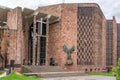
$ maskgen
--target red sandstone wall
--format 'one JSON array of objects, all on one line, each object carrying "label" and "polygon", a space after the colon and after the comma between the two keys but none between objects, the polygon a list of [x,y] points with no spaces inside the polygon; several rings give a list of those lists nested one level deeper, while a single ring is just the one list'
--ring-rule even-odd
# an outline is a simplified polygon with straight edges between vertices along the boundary
[{"label": "red sandstone wall", "polygon": [[51,26],[50,25],[49,31],[48,44],[48,56],[46,57],[48,57],[47,61],[48,59],[48,63],[49,65],[49,61],[51,57],[55,58],[56,63],[59,65],[61,65],[61,61],[62,63],[61,58],[61,52],[60,52],[62,49],[60,45],[61,45],[61,37],[60,26],[61,28],[60,23],[56,23],[58,24],[55,24]]},{"label": "red sandstone wall", "polygon": [[67,66],[63,65],[66,63],[67,55],[62,49],[61,54],[61,59],[62,63],[61,61],[62,66],[67,68],[71,70],[76,70],[77,66],[77,5],[73,5],[75,4],[71,5],[67,4],[62,6],[62,10],[61,23],[62,21],[61,28],[61,40],[62,38],[61,48],[63,48],[63,46],[65,43],[69,50],[72,46],[75,46],[75,50],[72,54],[72,59],[74,63],[73,65]]},{"label": "red sandstone wall", "polygon": [[[47,61],[47,65],[49,65],[50,60],[49,62],[50,58],[55,58],[56,63],[59,65],[61,65],[61,59],[60,57],[61,55],[60,56],[61,52],[60,52],[62,49],[60,45],[61,45],[61,22],[58,23],[50,25],[48,36],[48,48]],[[59,16],[60,18],[61,14],[61,5],[53,5],[55,6],[50,6],[37,9],[39,10],[37,11],[43,12],[47,14],[56,15],[54,16]]]},{"label": "red sandstone wall", "polygon": [[7,18],[7,23],[9,30],[9,37],[8,38],[9,42],[8,55],[8,60],[10,65],[10,60],[15,60],[15,64],[22,64],[22,59],[23,61],[22,57],[23,51],[25,49],[22,48],[23,44],[22,45],[23,40],[22,42],[23,38],[22,23],[22,9],[18,7],[14,9],[9,12]]},{"label": "red sandstone wall", "polygon": [[114,16],[113,19],[113,66],[116,66],[117,64],[117,24]]},{"label": "red sandstone wall", "polygon": [[117,26],[117,58],[120,58],[120,23],[118,23]]},{"label": "red sandstone wall", "polygon": [[24,19],[23,26],[24,24],[23,28],[24,27],[23,34],[24,36],[23,37],[22,44],[23,42],[23,47],[22,47],[24,51],[22,52],[25,54],[22,54],[23,58],[23,60],[26,60],[22,63],[27,64],[28,64],[28,56],[29,58],[28,51],[28,47],[29,37],[28,39],[29,35],[29,25],[28,24],[29,20],[28,19]]},{"label": "red sandstone wall", "polygon": [[75,46],[76,48],[77,43],[77,16],[76,17],[77,13],[77,5],[55,5],[53,6],[45,7],[38,9],[40,12],[48,13],[46,14],[51,14],[57,16],[59,16],[61,18],[60,22],[52,25],[50,25],[49,34],[49,36],[48,41],[49,39],[48,46],[49,44],[48,49],[48,61],[49,63],[49,58],[52,57],[54,57],[56,61],[57,64],[64,68],[70,68],[72,70],[74,69],[75,70],[77,63],[77,50],[75,49],[74,53],[72,54],[72,58],[74,62],[75,63],[71,66],[70,67],[66,66],[65,67],[67,56],[67,54],[63,51],[63,47],[65,43],[69,49],[70,48],[73,46]]},{"label": "red sandstone wall", "polygon": [[[61,5],[57,5],[49,6],[37,9],[40,11],[48,14],[50,14],[55,15],[60,17],[61,19],[59,23],[55,24],[50,26],[49,35],[49,41],[48,46],[49,44],[48,49],[49,49],[48,54],[48,58],[53,57],[57,60],[56,61],[58,64],[59,65],[64,68],[67,68],[71,70],[76,70],[77,68],[77,49],[75,49],[74,53],[72,54],[72,58],[74,62],[74,65],[70,66],[65,66],[67,56],[65,52],[63,50],[63,45],[65,44],[70,48],[74,45],[76,47],[77,47],[77,7],[80,6],[89,6],[94,7],[96,8],[95,12],[96,11],[94,15],[96,20],[95,26],[102,26],[101,31],[103,32],[99,33],[102,35],[101,38],[101,44],[100,42],[101,48],[100,47],[101,54],[102,54],[100,58],[99,59],[100,52],[94,53],[96,54],[95,59],[96,57],[95,63],[97,63],[93,66],[89,66],[89,68],[94,68],[93,67],[97,70],[98,70],[104,66],[106,65],[106,57],[105,59],[106,53],[106,36],[103,36],[106,35],[106,20],[100,8],[97,4],[63,4]],[[94,45],[95,47],[97,52],[98,48],[98,42]],[[85,67],[87,67],[88,68],[87,64],[86,66],[82,66],[78,66],[78,68],[82,69],[82,67],[85,69]],[[100,29],[97,29],[96,32],[97,34],[97,31]],[[49,58],[48,61],[49,63]],[[100,64],[99,62],[100,60]]]},{"label": "red sandstone wall", "polygon": [[106,24],[106,19],[107,18],[103,17],[102,24],[102,59],[103,57],[102,62],[102,66],[105,67],[106,67],[106,28],[107,22]]},{"label": "red sandstone wall", "polygon": [[2,60],[0,58],[0,69],[2,66]]},{"label": "red sandstone wall", "polygon": [[[85,71],[86,68],[88,72],[89,71],[90,71],[91,68],[91,71],[101,71],[101,70],[105,65],[106,67],[106,20],[103,13],[102,12],[100,8],[97,4],[93,4],[87,3],[89,4],[80,4],[77,6],[82,7],[93,7],[91,8],[95,11],[93,11],[93,16],[91,17],[95,20],[93,20],[93,24],[90,26],[93,27],[94,33],[93,35],[95,36],[93,40],[95,41],[94,46],[93,44],[94,52],[94,54],[93,52],[94,56],[94,65],[80,65],[78,66],[78,70],[83,71]],[[89,24],[87,21],[86,24]]]}]

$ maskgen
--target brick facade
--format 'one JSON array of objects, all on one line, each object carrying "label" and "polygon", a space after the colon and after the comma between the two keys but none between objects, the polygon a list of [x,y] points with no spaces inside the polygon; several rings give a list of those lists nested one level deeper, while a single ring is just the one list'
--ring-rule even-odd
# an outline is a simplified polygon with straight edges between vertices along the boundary
[{"label": "brick facade", "polygon": [[120,58],[120,24],[117,24],[117,59]]},{"label": "brick facade", "polygon": [[[34,13],[40,12],[46,14],[59,17],[60,21],[46,26],[50,26],[48,31],[48,28],[46,29],[48,34],[46,38],[46,66],[49,66],[51,57],[52,58],[54,58],[57,65],[65,69],[72,70],[83,71],[100,71],[103,69],[102,68],[106,67],[109,52],[107,52],[107,45],[110,43],[107,43],[107,29],[109,21],[107,21],[99,6],[100,5],[89,3],[82,3],[80,4],[61,4],[42,7],[41,7],[34,11]],[[33,62],[33,56],[39,60],[38,55],[39,54],[33,54],[31,49],[33,49],[33,45],[33,40],[32,36],[34,36],[33,32],[33,26],[35,26],[35,23],[33,23],[33,18],[34,15],[36,17],[38,16],[31,14],[27,16],[32,16],[32,17],[28,18],[26,18],[27,15],[25,15],[21,8],[18,7],[8,12],[7,22],[8,30],[8,34],[7,41],[9,45],[7,48],[8,48],[8,53],[7,57],[8,61],[7,65],[10,65],[10,60],[15,60],[15,64],[20,64],[20,65],[24,64],[28,64],[30,60]],[[110,44],[114,45],[112,47],[112,63],[114,63],[110,66],[116,66],[117,58],[117,26],[115,18],[113,16],[112,25],[113,29],[112,32],[113,36],[111,39],[114,41]],[[73,63],[72,65],[66,65],[67,57],[68,57],[66,52],[64,52],[63,46],[66,45],[68,49],[71,49],[75,45],[75,49],[71,55],[71,56]],[[37,30],[42,28],[37,28],[42,26],[38,23],[37,24],[39,25],[36,25]],[[38,44],[34,46],[35,47],[40,44],[41,42],[38,43]],[[40,36],[39,41],[41,38]]]},{"label": "brick facade", "polygon": [[[62,67],[65,68],[73,70],[77,70],[75,69],[77,66],[77,59],[76,61],[77,53],[77,45],[76,47],[77,41],[76,42],[77,38],[77,32],[76,34],[77,30],[77,5],[58,5],[56,6],[57,5],[49,7],[41,8],[38,10],[41,12],[48,13],[54,15],[56,15],[60,17],[61,19],[59,23],[54,24],[50,26],[49,31],[49,35],[48,50],[49,48],[48,53],[48,59],[49,61],[51,57],[54,57],[57,64]],[[69,49],[73,46],[75,46],[75,50],[73,54],[72,55],[73,60],[74,64],[71,66],[65,66],[67,57],[67,55],[63,50],[63,46],[66,44]],[[69,15],[72,14],[71,16]],[[50,9],[50,13],[49,12]],[[72,26],[73,25],[75,26]]]},{"label": "brick facade", "polygon": [[115,17],[113,17],[113,66],[116,66],[117,64],[117,25]]},{"label": "brick facade", "polygon": [[107,53],[106,59],[107,57],[106,62],[107,60],[106,64],[108,67],[113,66],[111,65],[116,66],[117,64],[117,24],[114,16],[113,19],[114,20],[107,20],[107,42],[106,40],[107,44],[107,50],[106,55]]},{"label": "brick facade", "polygon": [[7,22],[8,28],[9,30],[8,35],[9,33],[8,40],[8,45],[9,43],[8,50],[8,65],[10,65],[10,61],[13,60],[15,61],[15,64],[22,64],[23,60],[22,54],[24,54],[23,50],[24,52],[23,45],[23,34],[22,25],[23,27],[22,20],[22,9],[18,7],[12,10],[8,13]]},{"label": "brick facade", "polygon": [[[77,22],[76,19],[77,19],[76,15],[79,15],[77,14],[78,13],[78,7],[83,7],[84,10],[86,7],[93,8],[94,10],[92,13],[93,14],[93,17],[91,19],[94,17],[93,24],[91,24],[89,23],[89,21],[85,21],[85,24],[84,24],[84,21],[85,19],[82,20],[82,19],[80,19],[81,20],[81,24],[79,24],[79,25],[82,25],[83,24],[83,26],[86,25],[90,24],[91,27],[92,27],[91,25],[95,25],[97,27],[95,28],[95,32],[94,33],[95,34],[95,37],[94,38],[95,39],[95,44],[92,45],[96,46],[93,48],[95,51],[94,51],[95,53],[94,53],[95,55],[92,56],[94,57],[95,60],[94,59],[95,62],[94,65],[91,65],[91,68],[89,68],[89,70],[93,68],[93,70],[98,70],[98,69],[102,69],[103,67],[106,67],[106,38],[107,36],[106,36],[106,30],[107,28],[106,28],[106,25],[107,25],[106,18],[104,17],[104,14],[102,12],[99,6],[97,4],[72,4],[72,5],[71,4],[53,5],[53,6],[43,7],[43,8],[39,8],[39,11],[44,12],[44,13],[48,13],[53,15],[61,16],[61,21],[59,23],[55,24],[56,26],[55,27],[57,27],[55,30],[57,31],[56,35],[60,31],[59,27],[61,27],[61,30],[62,30],[63,27],[64,27],[64,25],[66,25],[66,24],[71,24],[73,28],[73,26],[78,26],[78,22],[80,22],[80,21]],[[116,60],[115,59],[116,59],[116,54],[117,52],[116,52],[116,48],[118,48],[116,46],[117,43],[116,43],[116,32],[115,31],[116,31],[116,27],[114,27],[113,34],[114,34],[114,37],[113,36],[115,43],[112,44],[114,45],[113,50],[114,50],[114,55],[112,55],[114,59],[113,60],[114,65],[116,65]],[[58,36],[58,38],[53,36],[53,37],[50,37],[51,39],[54,39],[52,41],[57,39],[60,39],[62,37]],[[69,34],[67,34],[68,31],[65,30],[65,29],[63,29],[65,33],[66,32],[66,34],[65,35],[68,36]],[[60,23],[62,24],[65,23],[67,21],[67,23],[58,27],[58,24],[60,24]],[[116,26],[116,22],[115,22],[115,19],[113,20],[114,26]],[[64,41],[66,41],[69,42],[68,44],[70,43],[71,44],[69,41],[66,37]],[[72,32],[77,31],[75,30],[76,28],[74,28],[72,32],[69,33],[73,34]],[[60,63],[60,61],[59,61],[59,64],[61,64],[61,65],[66,62],[62,61],[61,62],[63,62],[63,63]],[[74,41],[76,45],[77,48],[77,45],[78,45],[77,41]],[[88,68],[84,66],[87,66],[87,65],[83,66],[84,67],[84,70]],[[69,14],[69,12],[71,10],[72,12],[75,12],[70,14]],[[74,25],[72,25],[72,23],[74,23],[74,22],[77,23],[76,25],[74,24]],[[59,58],[56,57],[57,58],[56,61],[58,61],[59,60],[59,58],[61,58],[59,57]],[[83,69],[82,66],[79,65],[81,67],[80,70],[82,70]],[[58,52],[56,53],[56,50],[53,55],[57,54]],[[84,44],[82,45],[82,43],[80,43],[81,46],[83,46]],[[57,46],[54,46],[54,47],[57,47],[59,44],[57,44]],[[61,56],[64,57],[65,60],[65,57],[63,55]],[[66,26],[67,29],[67,26],[70,28],[68,25]],[[57,28],[58,28],[59,31],[57,31]],[[56,43],[57,41],[54,42],[52,43]],[[68,8],[65,7],[64,6],[67,6]],[[52,53],[51,48],[50,51]],[[49,46],[54,45],[52,44]],[[88,46],[89,49],[90,45]],[[63,54],[61,53],[59,54],[60,57],[60,54]],[[64,11],[67,13],[64,13]],[[71,21],[71,18],[73,21]],[[94,29],[94,28],[91,28],[91,29]],[[57,42],[60,43],[60,41]],[[89,55],[86,55],[86,57]],[[77,61],[76,61],[76,64],[77,64]],[[88,17],[86,16],[86,18]],[[63,20],[65,20],[64,22]],[[52,29],[52,31],[54,30]],[[77,32],[78,34],[80,34]],[[55,33],[53,35],[55,35]],[[95,37],[97,38],[95,39]],[[77,50],[77,52],[79,51]],[[85,55],[85,53],[83,55]],[[67,56],[64,54],[65,56]],[[60,60],[62,60],[62,59],[60,59]],[[90,67],[90,65],[88,65]],[[95,67],[93,68],[93,66]],[[73,17],[72,17],[73,14]],[[54,25],[51,25],[54,26]],[[53,27],[50,27],[53,28]],[[51,31],[50,31],[51,34]],[[80,36],[81,39],[81,36]],[[63,42],[62,43],[64,44]],[[55,48],[53,49],[54,50]],[[79,69],[79,66],[78,69]],[[68,9],[68,8],[70,8]],[[60,9],[58,10],[58,9]],[[51,10],[49,11],[49,10]],[[60,12],[60,11],[62,11]],[[87,14],[87,12],[86,13]],[[67,16],[69,16],[67,17]],[[83,31],[84,32],[84,30]],[[72,36],[71,37],[72,38]],[[77,36],[76,37],[77,38]],[[72,39],[71,40],[72,41]],[[61,46],[63,46],[61,45]],[[82,50],[80,49],[80,50]],[[76,54],[78,54],[76,53]],[[101,54],[103,54],[101,55]],[[76,56],[78,56],[76,55]],[[75,58],[76,59],[76,57]],[[76,65],[76,66],[78,66]],[[76,7],[76,8],[75,8]],[[49,12],[50,12],[50,13]],[[59,13],[58,12],[59,12]],[[57,14],[56,13],[57,13]],[[89,15],[88,15],[89,16]],[[66,18],[67,18],[67,19]],[[66,19],[66,20],[65,19]],[[75,19],[75,20],[74,19]],[[88,19],[87,19],[88,20]],[[62,21],[63,21],[63,22]],[[87,22],[88,22],[88,23]],[[87,27],[87,26],[86,26]],[[69,29],[68,29],[69,30]],[[61,31],[62,32],[62,31]],[[81,32],[81,31],[80,31]],[[62,33],[61,33],[62,34]],[[63,39],[64,39],[64,38]],[[79,40],[78,40],[79,41]],[[82,40],[83,41],[83,40]],[[50,44],[50,43],[49,43]],[[90,43],[91,44],[91,43]],[[52,56],[52,55],[51,55]],[[80,55],[81,56],[81,55]],[[91,56],[91,55],[90,55]],[[57,59],[58,59],[58,60]],[[89,59],[88,59],[89,60]],[[75,68],[75,67],[74,67]],[[73,70],[74,70],[74,69]]]},{"label": "brick facade", "polygon": [[[103,14],[98,5],[94,4],[63,4],[59,5],[55,5],[41,8],[37,9],[41,12],[43,12],[49,14],[60,16],[61,19],[59,23],[52,25],[51,25],[49,33],[49,44],[50,48],[49,49],[49,53],[47,54],[51,54],[48,56],[54,56],[58,65],[63,66],[61,67],[66,68],[72,70],[77,70],[77,65],[79,70],[79,67],[84,67],[84,71],[85,70],[85,66],[90,66],[88,65],[84,65],[78,66],[77,63],[77,56],[78,50],[77,45],[79,46],[77,42],[78,37],[76,36],[79,34],[77,30],[78,29],[78,25],[82,25],[83,24],[83,26],[89,24],[91,25],[87,26],[85,27],[88,27],[93,25],[100,26],[98,29],[96,28],[93,33],[95,34],[96,38],[96,39],[95,40],[99,42],[96,42],[96,46],[93,42],[94,47],[92,46],[96,53],[92,53],[94,58],[96,59],[93,66],[92,64],[91,66],[92,68],[95,67],[94,69],[99,67],[103,67],[106,66],[106,61],[105,63],[106,57],[105,59],[106,53],[105,55],[106,51],[105,47],[106,43],[106,36],[104,36],[106,32],[106,20]],[[92,19],[94,17],[94,24],[90,24],[89,21],[85,21],[80,19],[82,23],[78,24],[80,21],[79,22],[77,18],[78,12],[78,7],[84,7],[82,8],[89,7],[94,8],[93,15],[91,18]],[[76,47],[74,53],[71,55],[74,57],[72,57],[74,61],[74,65],[68,66],[66,66],[64,65],[66,61],[66,56],[67,56],[64,52],[62,48],[64,44],[68,45],[68,48],[72,47],[74,45]],[[100,34],[100,38],[101,36],[100,40],[98,40],[99,38],[97,38]],[[81,43],[80,43],[81,46],[85,45]],[[84,22],[86,23],[84,25],[83,21]],[[101,31],[100,33],[100,29],[101,26]],[[83,31],[82,33],[84,33],[84,29]],[[88,56],[86,53],[86,57]],[[100,48],[97,48],[99,46]],[[93,29],[92,27],[91,29]],[[55,33],[54,31],[55,29]],[[81,32],[81,30],[79,31]],[[85,36],[87,36],[86,34]],[[95,49],[96,47],[97,49]],[[102,52],[102,56],[101,54]],[[102,58],[102,62],[101,60]],[[80,37],[81,39],[81,36]],[[51,47],[52,46],[54,47]],[[89,49],[89,46],[88,47]],[[56,50],[57,49],[59,50]],[[97,51],[98,50],[100,51]],[[59,51],[61,52],[58,52]]]}]

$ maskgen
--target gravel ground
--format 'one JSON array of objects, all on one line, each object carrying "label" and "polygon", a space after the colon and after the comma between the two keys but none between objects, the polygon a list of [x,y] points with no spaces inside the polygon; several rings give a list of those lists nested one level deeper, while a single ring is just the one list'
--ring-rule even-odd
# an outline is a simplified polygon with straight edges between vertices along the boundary
[{"label": "gravel ground", "polygon": [[75,77],[64,77],[50,78],[43,78],[43,80],[116,80],[116,78],[114,77],[100,76],[75,76],[77,77],[73,76]]}]

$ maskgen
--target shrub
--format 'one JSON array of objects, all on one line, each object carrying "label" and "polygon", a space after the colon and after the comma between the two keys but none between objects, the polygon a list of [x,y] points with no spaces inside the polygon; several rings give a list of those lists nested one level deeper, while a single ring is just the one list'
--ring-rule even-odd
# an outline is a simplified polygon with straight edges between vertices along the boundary
[{"label": "shrub", "polygon": [[32,72],[26,68],[22,68],[21,73],[27,73]]},{"label": "shrub", "polygon": [[117,72],[117,67],[113,66],[115,67],[112,67],[112,72],[116,74]]},{"label": "shrub", "polygon": [[116,76],[117,80],[120,80],[120,57],[118,60],[117,72],[117,78]]}]

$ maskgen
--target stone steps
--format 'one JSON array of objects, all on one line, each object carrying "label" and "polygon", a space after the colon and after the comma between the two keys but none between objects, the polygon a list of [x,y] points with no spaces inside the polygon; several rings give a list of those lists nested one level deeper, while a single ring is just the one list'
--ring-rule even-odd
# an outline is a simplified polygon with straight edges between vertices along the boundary
[{"label": "stone steps", "polygon": [[27,69],[31,70],[31,73],[23,73],[26,75],[30,76],[37,75],[38,77],[45,78],[58,77],[62,77],[75,76],[87,76],[85,75],[87,74],[76,71],[68,71],[59,67],[60,66],[26,66]]},{"label": "stone steps", "polygon": [[26,68],[31,71],[36,73],[41,72],[64,72],[68,70],[63,69],[58,66],[23,66]]},{"label": "stone steps", "polygon": [[63,73],[65,72],[61,73],[60,72],[53,74],[49,73],[45,74],[38,74],[39,77],[46,78],[59,77],[63,77],[76,76],[85,76],[85,74],[76,72],[69,72]]},{"label": "stone steps", "polygon": [[86,76],[87,74],[79,72],[43,72],[39,73],[25,73],[25,75],[32,76],[36,75],[37,76],[42,78],[46,78],[59,77],[63,77],[76,76]]}]

